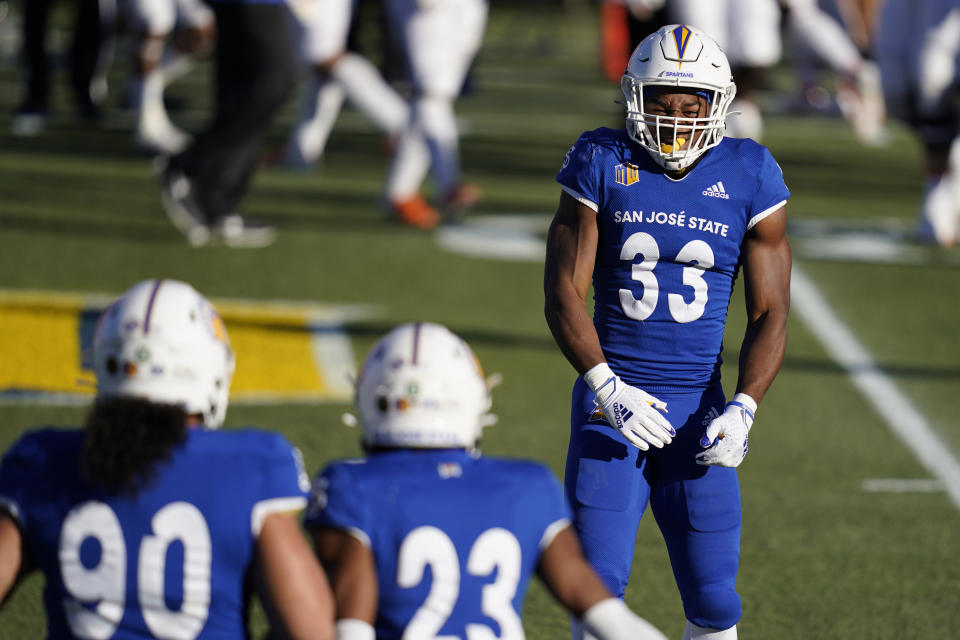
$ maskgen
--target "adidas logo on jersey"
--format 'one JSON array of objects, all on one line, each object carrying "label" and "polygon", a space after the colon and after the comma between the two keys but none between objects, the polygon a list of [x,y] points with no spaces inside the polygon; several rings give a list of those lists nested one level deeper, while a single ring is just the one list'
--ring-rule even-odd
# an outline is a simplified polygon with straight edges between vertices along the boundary
[{"label": "adidas logo on jersey", "polygon": [[710,197],[725,199],[729,199],[729,194],[727,194],[723,185],[722,181],[718,181],[717,183],[702,191],[702,195]]}]

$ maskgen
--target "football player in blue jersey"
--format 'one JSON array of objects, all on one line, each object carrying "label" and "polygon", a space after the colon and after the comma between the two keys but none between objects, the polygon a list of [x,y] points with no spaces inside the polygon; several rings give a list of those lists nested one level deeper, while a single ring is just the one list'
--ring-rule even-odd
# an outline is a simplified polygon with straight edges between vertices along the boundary
[{"label": "football player in blue jersey", "polygon": [[[739,562],[741,514],[737,468],[747,451],[747,438],[757,407],[781,366],[785,348],[791,254],[786,235],[785,203],[789,196],[779,167],[766,148],[749,139],[724,138],[724,118],[736,91],[725,54],[708,35],[688,25],[669,25],[644,39],[633,52],[621,82],[627,109],[625,130],[601,128],[584,133],[566,154],[558,178],[563,193],[549,232],[545,272],[545,317],[561,350],[580,375],[574,387],[565,485],[586,555],[614,595],[624,595],[632,565],[637,527],[648,501],[665,540],[687,619],[685,638],[733,639],[742,604],[734,586]],[[720,379],[721,350],[726,314],[735,280],[742,270],[747,316],[735,395],[726,403]],[[595,293],[593,320],[584,307],[591,284]]]},{"label": "football player in blue jersey", "polygon": [[338,640],[398,640],[402,638],[498,638],[514,640],[525,638],[521,617],[522,605],[531,576],[536,572],[559,601],[601,639],[660,640],[665,637],[610,594],[584,558],[569,519],[569,511],[559,482],[545,466],[532,462],[479,456],[476,447],[483,426],[489,423],[490,391],[475,356],[465,342],[440,324],[418,323],[398,326],[371,349],[357,384],[357,405],[367,457],[330,464],[316,479],[306,518],[317,552],[330,576],[336,602]]},{"label": "football player in blue jersey", "polygon": [[44,573],[48,638],[130,639],[135,638],[220,639],[245,637],[252,585],[257,585],[276,622],[293,638],[333,639],[333,598],[321,568],[299,526],[297,515],[305,506],[309,484],[298,451],[281,435],[252,429],[216,431],[224,419],[235,359],[222,321],[210,303],[186,283],[170,280],[149,280],[135,285],[102,314],[93,341],[93,363],[97,380],[97,397],[83,430],[45,428],[27,433],[8,451],[0,465],[0,600],[6,597],[19,577],[34,567]]}]

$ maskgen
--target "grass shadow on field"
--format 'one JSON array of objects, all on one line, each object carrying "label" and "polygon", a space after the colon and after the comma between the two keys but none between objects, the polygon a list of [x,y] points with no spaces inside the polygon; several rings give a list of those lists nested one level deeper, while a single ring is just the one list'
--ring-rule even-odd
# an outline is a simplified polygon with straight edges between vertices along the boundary
[{"label": "grass shadow on field", "polygon": [[[149,155],[135,146],[129,131],[113,130],[105,128],[94,122],[69,125],[61,125],[55,124],[39,135],[26,137],[7,135],[0,136],[0,143],[6,153],[28,155],[51,155],[80,158],[88,162],[95,158],[148,160]],[[9,125],[0,124],[0,131],[9,131]]]},{"label": "grass shadow on field", "polygon": [[103,222],[86,219],[56,219],[24,213],[1,213],[0,218],[0,229],[63,237],[103,239],[113,239],[152,245],[183,245],[183,237],[172,229],[159,232],[154,228],[138,223],[126,224],[114,221]]},{"label": "grass shadow on field", "polygon": [[[875,368],[894,378],[904,379],[940,381],[960,380],[960,367],[926,366],[905,365],[892,363],[876,362]],[[832,360],[796,357],[785,357],[781,369],[799,372],[805,372],[847,375],[848,370]],[[739,358],[739,352],[724,351],[723,356],[724,362],[736,363]]]},{"label": "grass shadow on field", "polygon": [[[489,331],[478,329],[462,328],[452,324],[447,327],[474,347],[508,347],[553,352],[557,349],[556,344],[551,337],[498,331]],[[385,335],[396,326],[395,324],[377,323],[348,323],[344,328],[352,337],[376,339]]]}]

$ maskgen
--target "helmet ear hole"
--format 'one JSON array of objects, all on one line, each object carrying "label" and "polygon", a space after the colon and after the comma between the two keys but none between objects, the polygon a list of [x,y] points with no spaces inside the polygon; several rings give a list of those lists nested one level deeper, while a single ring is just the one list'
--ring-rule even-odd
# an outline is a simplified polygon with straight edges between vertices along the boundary
[{"label": "helmet ear hole", "polygon": [[116,375],[119,370],[119,366],[116,358],[112,356],[106,359],[105,367],[108,374],[112,375]]},{"label": "helmet ear hole", "polygon": [[382,413],[386,413],[389,408],[389,402],[386,396],[381,395],[377,399],[377,409]]}]

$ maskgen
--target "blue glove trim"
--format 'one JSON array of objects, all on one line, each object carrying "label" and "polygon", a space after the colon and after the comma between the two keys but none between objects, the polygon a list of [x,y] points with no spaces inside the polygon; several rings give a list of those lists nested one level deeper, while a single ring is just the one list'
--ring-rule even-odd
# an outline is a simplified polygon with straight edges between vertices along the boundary
[{"label": "blue glove trim", "polygon": [[743,403],[736,401],[730,401],[727,406],[736,406],[741,408],[750,418],[752,421],[754,418],[754,413],[747,407]]}]

